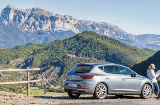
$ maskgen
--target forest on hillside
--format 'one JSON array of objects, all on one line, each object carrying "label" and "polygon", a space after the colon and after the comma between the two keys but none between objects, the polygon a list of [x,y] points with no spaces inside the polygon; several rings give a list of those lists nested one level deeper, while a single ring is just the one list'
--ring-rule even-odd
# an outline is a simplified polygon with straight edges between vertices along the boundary
[{"label": "forest on hillside", "polygon": [[[28,67],[33,68],[37,67],[42,69],[41,70],[36,72],[32,70],[31,75],[34,77],[31,79],[40,79],[44,78],[49,80],[48,85],[62,85],[66,73],[72,68],[76,65],[80,63],[107,62],[115,63],[124,65],[130,67],[143,61],[146,60],[154,54],[157,52],[155,51],[147,48],[143,49],[136,48],[106,36],[98,34],[98,33],[91,31],[84,31],[84,32],[76,34],[76,35],[67,39],[61,40],[59,39],[50,43],[40,44],[29,43],[25,45],[19,45],[13,48],[8,48],[6,49],[0,48],[0,67],[1,69],[6,68],[24,68]],[[10,79],[14,81],[20,79],[23,75],[25,78],[25,75],[20,74],[16,78],[17,73],[15,71],[15,74]],[[6,73],[1,73],[5,76],[0,77],[4,77],[2,81],[5,81],[5,77],[9,78],[4,75],[11,75]],[[70,54],[75,56],[73,57],[67,56],[67,54]],[[42,75],[45,74],[45,76]]]}]

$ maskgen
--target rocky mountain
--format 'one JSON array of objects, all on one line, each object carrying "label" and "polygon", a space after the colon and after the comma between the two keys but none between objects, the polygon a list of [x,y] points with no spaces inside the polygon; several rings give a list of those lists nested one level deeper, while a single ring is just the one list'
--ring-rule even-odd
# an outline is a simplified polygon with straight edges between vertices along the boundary
[{"label": "rocky mountain", "polygon": [[[19,9],[11,5],[8,5],[7,7],[2,10],[0,20],[0,47],[6,48],[10,48],[15,46],[18,45],[23,45],[30,42],[37,43],[46,43],[51,42],[57,39],[63,39],[71,37],[78,33],[85,31],[85,30],[92,31],[96,32],[100,34],[105,35],[118,40],[127,44],[141,48],[148,47],[156,50],[160,49],[160,46],[158,42],[155,42],[146,40],[142,42],[143,38],[141,37],[146,37],[143,39],[147,39],[150,38],[150,35],[146,36],[147,35],[137,36],[130,34],[124,31],[117,26],[106,22],[98,22],[86,20],[79,20],[75,19],[71,16],[65,15],[65,16],[57,14],[50,12],[38,7],[35,7],[31,9]],[[160,36],[159,35],[155,35],[155,39]]]},{"label": "rocky mountain", "polygon": [[158,50],[160,50],[160,35],[150,34],[144,34],[136,36],[137,42],[141,44],[141,45],[151,49]]}]

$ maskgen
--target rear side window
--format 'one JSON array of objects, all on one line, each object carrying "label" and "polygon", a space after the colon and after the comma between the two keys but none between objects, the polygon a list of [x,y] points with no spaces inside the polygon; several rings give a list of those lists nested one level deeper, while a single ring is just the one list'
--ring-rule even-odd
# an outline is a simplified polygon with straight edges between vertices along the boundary
[{"label": "rear side window", "polygon": [[103,70],[103,66],[101,66],[97,68],[101,69],[99,70]]},{"label": "rear side window", "polygon": [[69,72],[74,73],[89,73],[91,70],[93,66],[87,65],[83,66],[76,66]]},{"label": "rear side window", "polygon": [[107,73],[120,74],[120,72],[117,66],[104,66],[104,72]]}]

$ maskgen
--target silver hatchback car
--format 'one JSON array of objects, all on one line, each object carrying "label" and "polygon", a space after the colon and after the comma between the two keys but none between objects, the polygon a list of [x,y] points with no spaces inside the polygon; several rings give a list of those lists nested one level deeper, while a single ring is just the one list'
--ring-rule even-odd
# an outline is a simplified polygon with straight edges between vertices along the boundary
[{"label": "silver hatchback car", "polygon": [[93,94],[93,97],[98,99],[102,99],[106,97],[108,93],[108,95],[115,95],[119,96],[126,95],[140,95],[141,98],[146,99],[150,97],[154,91],[154,87],[151,81],[147,78],[139,75],[135,72],[127,67],[118,64],[110,63],[87,63],[83,64],[80,64],[76,66],[68,72],[65,78],[64,88],[65,92],[67,92],[70,98],[77,98],[82,94]]}]

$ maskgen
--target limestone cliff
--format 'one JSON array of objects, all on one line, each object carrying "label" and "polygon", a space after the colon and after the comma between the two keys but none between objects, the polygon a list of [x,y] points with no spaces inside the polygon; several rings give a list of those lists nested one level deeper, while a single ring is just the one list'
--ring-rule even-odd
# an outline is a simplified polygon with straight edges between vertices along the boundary
[{"label": "limestone cliff", "polygon": [[150,40],[148,41],[152,35],[141,35],[135,36],[137,35],[130,34],[124,31],[117,26],[110,23],[104,22],[98,22],[87,20],[79,20],[75,19],[71,16],[65,15],[65,16],[53,13],[38,7],[36,7],[29,9],[19,9],[11,5],[8,5],[2,10],[0,20],[0,47],[8,48],[13,47],[19,45],[23,45],[30,42],[36,43],[48,43],[53,41],[57,39],[63,39],[68,38],[73,36],[77,33],[80,33],[86,30],[91,31],[93,31],[103,35],[106,35],[110,37],[118,40],[127,44],[137,47],[142,48],[146,47],[158,50],[159,48],[160,50],[160,39],[159,35],[154,35],[154,37],[151,37],[155,40]]}]

